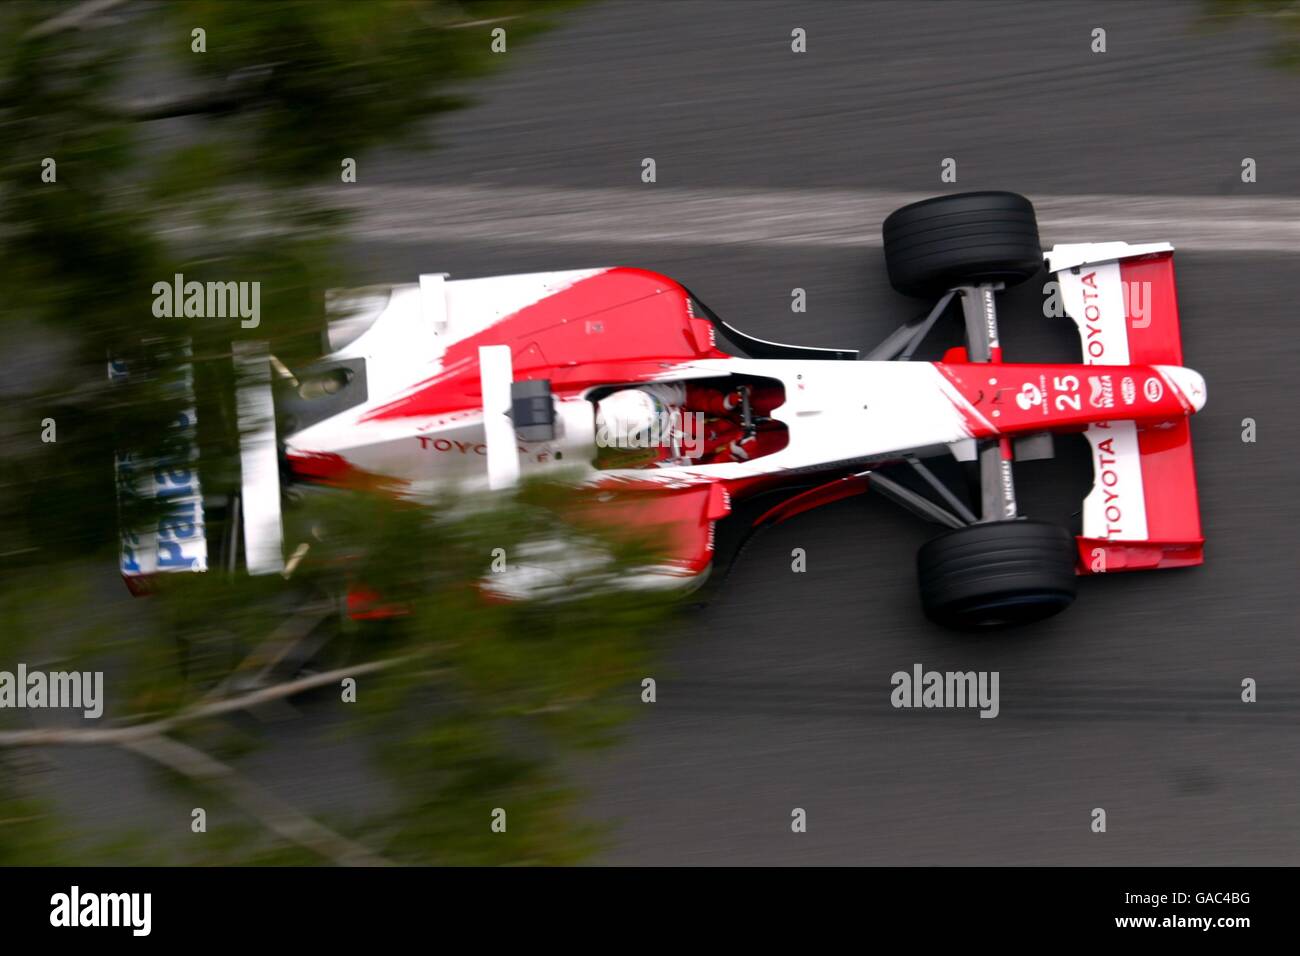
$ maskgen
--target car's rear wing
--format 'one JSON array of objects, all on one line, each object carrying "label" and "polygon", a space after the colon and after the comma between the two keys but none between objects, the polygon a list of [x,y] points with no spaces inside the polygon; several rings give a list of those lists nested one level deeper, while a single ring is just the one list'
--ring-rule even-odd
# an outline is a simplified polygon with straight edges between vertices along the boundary
[{"label": "car's rear wing", "polygon": [[[188,340],[177,343],[148,343],[182,358],[174,368],[174,378],[165,383],[165,390],[184,398],[187,404],[170,426],[174,436],[165,444],[169,452],[161,459],[144,459],[130,450],[119,450],[115,457],[115,476],[119,503],[128,495],[166,501],[170,504],[155,526],[141,529],[121,529],[119,563],[122,574],[133,594],[145,593],[153,576],[159,573],[207,570],[208,548],[203,497],[198,474],[193,381]],[[108,370],[110,381],[124,382],[131,374],[124,360],[111,359]]]},{"label": "car's rear wing", "polygon": [[[1085,432],[1093,453],[1094,485],[1083,505],[1082,535],[1077,536],[1081,574],[1195,565],[1203,562],[1203,540],[1188,418],[1167,421],[1119,421],[1094,423]],[[1158,375],[1097,375],[1090,383],[1089,400],[1099,409],[1129,403],[1138,388],[1150,396],[1159,391],[1189,387],[1178,373],[1184,361],[1173,268],[1173,247],[1166,243],[1139,245],[1112,243],[1057,245],[1045,257],[1058,283],[1063,307],[1079,329],[1084,364],[1114,366],[1169,366]],[[1205,395],[1184,396],[1199,406]]]},{"label": "car's rear wing", "polygon": [[[173,424],[165,459],[146,459],[132,450],[119,450],[115,460],[119,502],[129,495],[167,502],[154,527],[121,530],[120,571],[133,594],[149,593],[158,574],[207,571],[214,553],[221,567],[231,572],[243,568],[251,574],[277,573],[283,569],[282,516],[279,458],[270,372],[270,357],[263,343],[240,343],[233,348],[236,377],[236,405],[239,434],[240,484],[237,492],[227,495],[205,494],[200,482],[196,400],[189,342],[145,343],[156,352],[173,351],[175,376],[166,386],[188,402]],[[132,374],[125,361],[110,360],[109,378],[122,382]],[[209,538],[213,510],[222,529],[213,548]]]}]

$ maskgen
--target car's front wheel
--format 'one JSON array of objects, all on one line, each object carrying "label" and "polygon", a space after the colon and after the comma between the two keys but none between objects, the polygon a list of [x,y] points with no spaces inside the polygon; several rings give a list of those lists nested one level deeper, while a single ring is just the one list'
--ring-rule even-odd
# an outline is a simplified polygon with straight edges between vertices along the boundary
[{"label": "car's front wheel", "polygon": [[887,217],[882,228],[885,259],[890,282],[901,294],[932,299],[956,286],[998,282],[1011,286],[1029,279],[1042,268],[1043,260],[1033,203],[1023,196],[1009,192],[986,191],[955,194],[928,199],[900,208]]},{"label": "car's front wheel", "polygon": [[1029,623],[1054,615],[1073,602],[1076,592],[1074,540],[1063,527],[1042,521],[1017,520],[976,524],[950,531],[925,543],[918,552],[917,564],[922,604],[928,617],[945,626],[968,630],[983,630]]}]

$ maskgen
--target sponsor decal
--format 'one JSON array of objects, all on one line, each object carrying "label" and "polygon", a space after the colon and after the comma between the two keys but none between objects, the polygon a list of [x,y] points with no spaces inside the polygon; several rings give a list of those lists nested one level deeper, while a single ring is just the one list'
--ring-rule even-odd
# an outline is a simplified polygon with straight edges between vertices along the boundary
[{"label": "sponsor decal", "polygon": [[[191,462],[185,460],[193,447],[188,442],[171,445],[174,451],[161,466],[154,469],[153,477],[155,498],[172,501],[168,511],[159,522],[157,536],[158,566],[160,570],[170,569],[199,570],[202,559],[199,555],[187,553],[186,545],[201,531],[201,501],[196,490],[197,478]],[[192,439],[194,423],[189,413],[181,412],[174,425],[187,439]]]},{"label": "sponsor decal", "polygon": [[994,295],[991,290],[985,289],[981,290],[986,326],[986,331],[989,347],[994,348],[999,347],[998,333]]},{"label": "sponsor decal", "polygon": [[468,409],[467,410],[441,415],[417,426],[416,432],[425,432],[446,426],[448,424],[466,419],[477,418],[482,414],[480,409]]},{"label": "sponsor decal", "polygon": [[[195,410],[188,408],[178,413],[170,426],[161,458],[150,461],[128,452],[120,452],[115,459],[115,476],[120,500],[133,495],[158,499],[167,505],[155,529],[124,531],[121,536],[120,567],[124,575],[141,575],[156,571],[207,570],[207,553],[201,490],[196,466],[198,457]],[[174,370],[174,377],[164,383],[166,392],[193,400],[192,367],[185,361]],[[186,342],[174,348],[160,347],[159,358],[166,361],[176,356],[190,357],[190,345]],[[122,362],[110,363],[110,380],[121,381],[130,373]]]},{"label": "sponsor decal", "polygon": [[1091,390],[1089,401],[1094,408],[1114,408],[1114,401],[1112,379],[1108,374],[1100,376],[1089,376],[1088,380]]},{"label": "sponsor decal", "polygon": [[1101,364],[1106,352],[1106,346],[1101,325],[1101,310],[1097,301],[1099,297],[1097,286],[1097,274],[1095,270],[1082,276],[1083,319],[1085,328],[1084,348],[1087,360],[1086,364]]},{"label": "sponsor decal", "polygon": [[1144,540],[1147,535],[1145,499],[1136,426],[1129,421],[1095,423],[1087,430],[1087,437],[1093,448],[1094,485],[1084,502],[1083,529],[1084,537],[1117,540]]},{"label": "sponsor decal", "polygon": [[1115,467],[1116,461],[1113,448],[1113,439],[1108,438],[1098,443],[1097,456],[1098,479],[1104,493],[1103,511],[1106,527],[1103,537],[1108,538],[1123,531],[1122,525],[1123,513],[1119,490],[1120,476]]},{"label": "sponsor decal", "polygon": [[437,452],[457,452],[462,455],[475,454],[486,457],[486,444],[479,442],[468,442],[457,439],[439,438],[423,436],[417,436],[421,449],[431,449]]},{"label": "sponsor decal", "polygon": [[1129,376],[1125,376],[1121,382],[1121,396],[1123,401],[1126,405],[1130,405],[1134,404],[1136,396],[1136,386],[1133,378]]},{"label": "sponsor decal", "polygon": [[1092,492],[1084,503],[1084,536],[1138,541],[1147,536],[1147,514],[1145,510],[1136,430],[1129,421],[1105,422],[1089,427],[1088,436],[1096,452],[1093,464],[1095,475]]},{"label": "sponsor decal", "polygon": [[1147,378],[1143,388],[1144,394],[1148,401],[1153,402],[1158,402],[1163,396],[1163,384],[1158,377],[1153,376]]},{"label": "sponsor decal", "polygon": [[1041,405],[1043,401],[1043,395],[1041,390],[1037,386],[1032,383],[1025,383],[1016,397],[1016,403],[1023,410],[1027,411],[1033,407]]},{"label": "sponsor decal", "polygon": [[1001,462],[1000,475],[1000,480],[1004,505],[1004,517],[1013,518],[1016,514],[1016,503],[1011,462],[1005,459]]}]

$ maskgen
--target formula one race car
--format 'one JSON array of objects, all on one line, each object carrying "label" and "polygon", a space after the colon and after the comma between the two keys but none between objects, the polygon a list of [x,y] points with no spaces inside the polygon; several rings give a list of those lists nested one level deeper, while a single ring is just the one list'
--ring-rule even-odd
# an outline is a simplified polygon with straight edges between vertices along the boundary
[{"label": "formula one race car", "polygon": [[[394,488],[410,497],[442,487],[499,490],[533,474],[560,473],[615,521],[668,527],[671,554],[636,578],[636,586],[684,588],[700,585],[749,532],[870,488],[949,530],[923,545],[917,558],[922,604],[930,618],[952,627],[981,628],[1032,621],[1056,613],[1074,600],[1076,574],[1199,565],[1202,541],[1188,419],[1207,399],[1203,377],[1183,366],[1170,244],[1113,243],[1057,245],[1045,257],[1082,342],[1082,364],[1003,364],[995,294],[1038,273],[1044,260],[1032,204],[1016,193],[978,192],[933,198],[897,210],[884,222],[884,250],[890,281],[901,293],[935,300],[926,317],[904,324],[869,353],[785,345],[753,338],[728,325],[673,279],[640,269],[614,268],[457,280],[422,274],[418,283],[331,295],[325,359],[292,372],[258,345],[240,347],[239,417],[265,423],[243,437],[238,534],[221,543],[220,564],[268,574],[284,568],[282,501],[286,483]],[[1083,503],[1081,533],[1019,514],[1012,462],[1051,455],[1051,435],[1082,432],[1093,449],[1093,486]],[[209,563],[201,493],[183,468],[155,471],[150,490],[198,512],[187,538],[165,521],[155,532],[126,535],[122,566],[130,584],[165,570],[203,570]],[[911,360],[922,340],[954,303],[962,308],[966,343],[935,363]],[[953,456],[978,474],[978,494],[967,503],[925,463],[936,456]],[[527,593],[547,578],[536,566],[504,591]],[[168,474],[186,488],[163,487]]]}]

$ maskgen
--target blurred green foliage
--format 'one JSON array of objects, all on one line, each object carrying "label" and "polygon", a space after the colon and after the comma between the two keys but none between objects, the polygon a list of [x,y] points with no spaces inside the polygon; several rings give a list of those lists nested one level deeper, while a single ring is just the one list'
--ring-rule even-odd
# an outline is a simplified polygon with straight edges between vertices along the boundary
[{"label": "blurred green foliage", "polygon": [[1286,70],[1300,70],[1300,5],[1292,0],[1205,0],[1200,18],[1202,26],[1207,29],[1229,28],[1247,23],[1259,24],[1272,34],[1272,44],[1268,59],[1272,65]]},{"label": "blurred green foliage", "polygon": [[[12,4],[0,11],[0,336],[27,349],[33,364],[5,382],[0,418],[0,670],[23,660],[55,660],[59,669],[106,670],[110,687],[103,727],[164,719],[239,690],[251,652],[309,605],[337,632],[311,662],[319,670],[390,658],[402,664],[359,677],[356,704],[342,702],[336,683],[300,697],[303,716],[361,733],[389,799],[324,822],[396,863],[574,863],[598,845],[602,834],[582,822],[559,768],[575,748],[603,743],[636,703],[654,632],[669,609],[662,599],[610,593],[627,568],[654,559],[656,540],[618,535],[570,509],[564,488],[533,484],[490,503],[445,498],[419,506],[378,495],[341,492],[303,497],[286,518],[288,543],[309,542],[310,554],[291,579],[172,574],[148,600],[105,599],[102,586],[115,567],[119,519],[130,526],[149,518],[148,503],[115,504],[113,450],[124,443],[145,456],[159,453],[168,423],[185,403],[160,386],[177,361],[142,343],[157,338],[191,341],[203,479],[217,487],[238,471],[231,427],[233,340],[263,339],[290,364],[312,359],[323,320],[323,291],[350,283],[338,251],[345,218],[321,197],[339,183],[340,160],[399,143],[427,149],[432,117],[466,103],[472,80],[512,60],[490,54],[490,29],[504,26],[513,51],[570,4],[545,2],[199,2],[123,7],[71,30],[39,30],[75,3]],[[188,839],[187,815],[146,836],[63,819],[44,791],[7,771],[13,757],[0,748],[0,863],[310,863],[322,857],[275,837],[235,807],[201,838]],[[485,601],[478,586],[494,548],[514,557],[535,540],[562,540],[600,556],[598,568],[572,580],[565,599],[542,603]],[[176,274],[262,282],[262,327],[152,315],[153,285]],[[235,768],[262,735],[255,722],[206,717],[173,730],[171,737]],[[337,612],[341,594],[361,585],[402,613],[374,622],[352,622]],[[128,356],[139,373],[123,386],[106,380],[106,356]],[[188,794],[195,781],[159,768],[158,783]],[[507,835],[491,832],[489,812],[498,806],[508,811]],[[190,51],[195,27],[205,30],[206,53]],[[57,422],[57,442],[40,441],[46,418]],[[24,726],[12,713],[0,713],[0,731]],[[57,180],[41,179],[46,157],[57,162]],[[225,806],[221,793],[207,792],[204,806]]]}]

